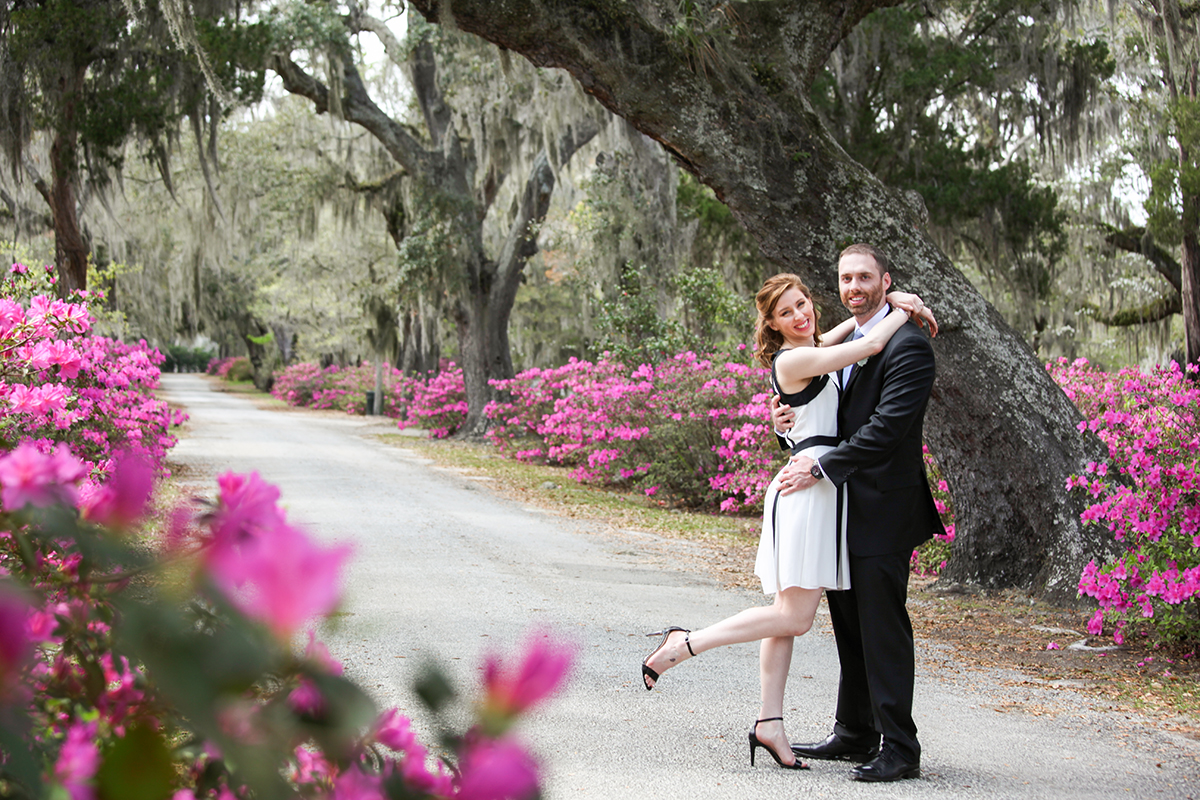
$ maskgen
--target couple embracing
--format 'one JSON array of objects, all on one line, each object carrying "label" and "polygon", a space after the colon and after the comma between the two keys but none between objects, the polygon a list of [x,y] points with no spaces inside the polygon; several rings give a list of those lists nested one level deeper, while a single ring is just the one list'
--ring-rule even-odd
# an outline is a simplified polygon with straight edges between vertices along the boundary
[{"label": "couple embracing", "polygon": [[[766,593],[775,595],[773,605],[750,608],[706,628],[691,631],[674,626],[655,633],[662,640],[642,664],[643,684],[650,690],[665,670],[711,648],[760,639],[761,706],[749,736],[751,765],[761,747],[783,768],[808,769],[799,757],[863,762],[850,773],[858,781],[889,781],[920,776],[920,747],[912,712],[915,659],[911,625],[905,608],[910,555],[914,547],[942,530],[921,459],[923,417],[934,379],[934,352],[918,325],[927,323],[936,334],[935,318],[916,295],[888,291],[891,281],[886,257],[871,245],[855,244],[842,251],[837,269],[840,298],[852,316],[823,336],[810,292],[796,275],[770,277],[757,294],[756,357],[767,367],[781,404],[772,417],[792,458],[768,488],[756,568]],[[823,589],[826,595],[842,668],[833,733],[819,743],[790,745],[783,728],[782,709],[794,638],[810,630]]]}]

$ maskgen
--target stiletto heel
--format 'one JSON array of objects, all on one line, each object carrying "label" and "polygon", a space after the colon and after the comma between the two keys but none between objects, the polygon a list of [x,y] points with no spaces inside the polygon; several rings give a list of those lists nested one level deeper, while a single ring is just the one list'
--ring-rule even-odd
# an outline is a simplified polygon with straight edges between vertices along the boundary
[{"label": "stiletto heel", "polygon": [[756,750],[760,747],[767,750],[777,764],[784,769],[803,770],[809,769],[808,765],[796,758],[792,764],[788,764],[782,761],[776,751],[767,743],[759,740],[756,733],[757,725],[764,722],[777,721],[782,721],[782,717],[777,717],[756,720],[748,735],[750,750],[750,764],[754,767]]},{"label": "stiletto heel", "polygon": [[656,685],[660,674],[648,666],[648,660],[667,643],[670,634],[674,632],[684,632],[686,645],[690,655],[695,656],[689,641],[690,630],[675,626],[671,626],[661,630],[646,634],[648,636],[662,636],[660,642],[643,661],[641,667],[644,687],[648,690],[652,690],[653,686],[645,681],[648,676]]}]

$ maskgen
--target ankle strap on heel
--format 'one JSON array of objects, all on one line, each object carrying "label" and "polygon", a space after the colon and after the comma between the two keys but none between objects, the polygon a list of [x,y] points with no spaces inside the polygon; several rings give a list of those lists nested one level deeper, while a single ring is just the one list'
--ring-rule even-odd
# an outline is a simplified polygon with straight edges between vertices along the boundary
[{"label": "ankle strap on heel", "polygon": [[775,717],[769,718],[759,719],[755,721],[755,726],[759,725],[757,724],[773,721],[783,721],[783,717]]},{"label": "ankle strap on heel", "polygon": [[685,635],[685,645],[686,645],[690,655],[695,658],[696,654],[693,650],[690,644],[690,630]]}]

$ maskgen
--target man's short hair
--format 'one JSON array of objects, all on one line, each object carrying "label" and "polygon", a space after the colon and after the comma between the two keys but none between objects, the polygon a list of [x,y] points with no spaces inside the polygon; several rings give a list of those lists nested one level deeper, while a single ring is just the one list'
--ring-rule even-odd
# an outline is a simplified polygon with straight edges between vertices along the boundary
[{"label": "man's short hair", "polygon": [[878,248],[872,245],[863,243],[855,243],[845,248],[839,256],[839,260],[844,257],[851,254],[859,254],[871,256],[874,260],[879,270],[881,276],[889,272],[890,265],[887,256]]}]

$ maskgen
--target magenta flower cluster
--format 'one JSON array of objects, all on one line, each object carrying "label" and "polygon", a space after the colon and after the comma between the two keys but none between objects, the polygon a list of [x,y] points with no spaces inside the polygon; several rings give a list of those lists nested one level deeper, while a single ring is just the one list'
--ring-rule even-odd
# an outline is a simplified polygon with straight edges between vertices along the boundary
[{"label": "magenta flower cluster", "polygon": [[[332,365],[323,369],[316,364],[305,362],[289,366],[276,372],[271,395],[293,406],[345,411],[350,414],[362,414],[366,409],[366,393],[374,391],[375,379],[373,364],[364,361],[360,365],[343,367]],[[384,365],[385,396],[384,415],[394,417],[402,413],[403,405],[397,401],[402,399],[406,386],[403,373],[389,365]]]},{"label": "magenta flower cluster", "polygon": [[399,428],[415,427],[428,430],[432,438],[445,438],[456,432],[466,419],[468,408],[466,397],[465,380],[462,368],[453,362],[444,362],[436,374],[426,377],[414,377],[406,379],[397,389],[400,395],[397,402],[403,404],[404,412],[399,424]]},{"label": "magenta flower cluster", "polygon": [[[397,419],[400,428],[416,427],[428,430],[433,438],[444,438],[454,433],[466,419],[467,409],[464,377],[461,369],[454,362],[444,362],[437,373],[431,376],[407,376],[390,365],[386,366],[384,415]],[[367,361],[358,366],[348,367],[329,366],[323,369],[313,363],[300,363],[276,372],[272,395],[290,405],[320,409],[337,409],[352,414],[364,413],[367,393],[375,390],[374,366]]]},{"label": "magenta flower cluster", "polygon": [[216,356],[208,362],[206,369],[206,374],[214,375],[223,379],[227,379],[231,371],[241,367],[245,369],[249,367],[249,358],[245,356],[234,356],[222,358]]},{"label": "magenta flower cluster", "polygon": [[595,363],[574,359],[556,369],[533,369],[494,384],[512,399],[491,404],[485,412],[492,421],[488,439],[516,458],[571,467],[575,480],[606,485],[636,486],[652,497],[668,497],[689,506],[719,508],[726,511],[759,509],[764,492],[779,464],[779,452],[766,445],[770,439],[767,371],[736,362],[702,357],[688,351],[655,365],[642,365],[633,369],[605,358]]},{"label": "magenta flower cluster", "polygon": [[154,396],[164,356],[143,341],[131,344],[105,337],[87,335],[93,323],[85,302],[69,302],[40,295],[33,296],[26,307],[13,298],[20,293],[20,272],[0,286],[0,448],[45,454],[56,451],[79,459],[88,478],[79,489],[85,498],[91,495],[111,468],[113,458],[122,451],[138,452],[157,469],[176,440],[169,430],[186,418]]},{"label": "magenta flower cluster", "polygon": [[1079,593],[1096,599],[1099,605],[1087,628],[1093,636],[1101,633],[1106,621],[1114,624],[1114,639],[1121,644],[1130,625],[1138,626],[1164,640],[1200,640],[1200,478],[1197,474],[1197,459],[1200,454],[1200,391],[1193,376],[1186,375],[1174,364],[1147,372],[1132,368],[1109,374],[1095,369],[1085,360],[1060,360],[1047,368],[1085,417],[1079,429],[1094,432],[1108,447],[1109,461],[1088,464],[1083,474],[1070,477],[1065,489],[1085,493],[1092,502],[1081,516],[1085,523],[1104,525],[1112,533],[1122,552],[1108,563],[1090,562],[1080,578]]}]

